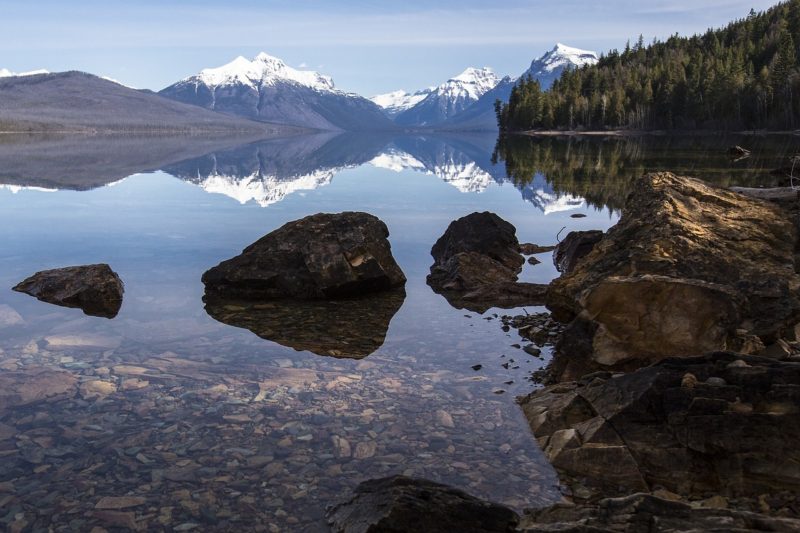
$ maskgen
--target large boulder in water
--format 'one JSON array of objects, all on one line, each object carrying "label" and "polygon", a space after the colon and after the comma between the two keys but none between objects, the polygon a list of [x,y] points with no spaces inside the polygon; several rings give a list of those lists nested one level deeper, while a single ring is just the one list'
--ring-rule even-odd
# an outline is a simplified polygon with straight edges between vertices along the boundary
[{"label": "large boulder in water", "polygon": [[509,308],[525,305],[539,305],[543,303],[546,286],[516,281],[524,263],[514,226],[491,212],[475,212],[451,223],[444,234],[437,240],[431,251],[434,261],[427,279],[428,284],[438,293],[443,294],[453,306],[482,312],[491,307]]},{"label": "large boulder in water", "polygon": [[283,298],[326,299],[358,296],[404,286],[406,278],[392,255],[387,226],[375,216],[360,212],[346,212],[337,214],[316,214],[288,223],[245,248],[241,255],[225,261],[205,273],[202,278],[206,288],[206,296],[252,300]]},{"label": "large boulder in water", "polygon": [[501,505],[480,500],[460,490],[430,481],[402,476],[384,478],[366,481],[360,484],[351,498],[330,508],[327,517],[332,530],[337,533],[396,533],[416,531],[430,533],[512,533],[519,519],[514,511]]},{"label": "large boulder in water", "polygon": [[[632,369],[671,356],[690,356],[717,350],[757,351],[777,337],[800,320],[800,278],[795,271],[796,229],[785,212],[775,205],[711,186],[694,179],[661,173],[645,176],[635,183],[620,221],[568,272],[552,283],[547,295],[547,305],[561,321],[572,321],[560,350],[571,358],[581,360],[575,367]],[[564,377],[579,375],[576,370]]]},{"label": "large boulder in water", "polygon": [[118,275],[106,264],[76,266],[40,271],[16,285],[13,290],[31,295],[42,301],[62,306],[82,309],[86,315],[114,318],[118,313],[122,305],[124,286]]},{"label": "large boulder in water", "polygon": [[800,449],[795,445],[800,439],[800,364],[725,352],[720,352],[697,357],[671,358],[629,374],[594,373],[577,382],[566,382],[535,391],[520,401],[526,417],[544,452],[567,485],[575,483],[596,489],[602,496],[663,488],[689,499],[702,499],[714,494],[737,498],[758,498],[761,494],[800,493]]}]

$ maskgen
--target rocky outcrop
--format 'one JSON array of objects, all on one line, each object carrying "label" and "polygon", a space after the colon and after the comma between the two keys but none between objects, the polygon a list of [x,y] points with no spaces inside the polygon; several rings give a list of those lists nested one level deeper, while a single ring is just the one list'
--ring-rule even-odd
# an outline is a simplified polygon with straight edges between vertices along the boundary
[{"label": "rocky outcrop", "polygon": [[715,494],[731,497],[755,496],[787,491],[797,494],[800,489],[800,452],[795,444],[800,438],[800,363],[779,362],[765,358],[727,353],[716,353],[698,357],[666,359],[650,367],[623,376],[602,372],[587,376],[579,382],[566,382],[537,391],[520,400],[522,408],[541,447],[563,479],[613,495],[663,488],[688,498],[704,498]]},{"label": "rocky outcrop", "polygon": [[206,288],[206,296],[230,299],[261,300],[281,298],[322,299],[354,297],[404,286],[406,278],[393,257],[388,239],[389,232],[385,224],[373,215],[359,212],[345,212],[337,214],[317,214],[293,221],[268,234],[246,248],[241,255],[225,261],[205,273],[202,278]]},{"label": "rocky outcrop", "polygon": [[603,499],[595,505],[558,505],[528,513],[523,519],[518,531],[528,533],[560,532],[565,533],[650,533],[705,532],[714,531],[723,532],[768,531],[789,533],[800,529],[800,520],[767,516],[751,512],[708,507],[696,507],[647,494],[638,493],[624,497]]},{"label": "rocky outcrop", "polygon": [[734,350],[755,354],[800,320],[800,278],[795,271],[796,229],[783,210],[768,203],[709,186],[697,180],[663,173],[645,176],[636,182],[620,220],[570,272],[553,281],[547,295],[547,305],[559,320],[572,322],[559,349],[586,369],[633,369],[670,356],[689,356],[717,350]]},{"label": "rocky outcrop", "polygon": [[558,271],[565,274],[573,271],[580,260],[590,253],[594,247],[603,237],[604,233],[599,230],[590,230],[588,231],[578,231],[570,232],[556,247],[553,256],[554,263]]},{"label": "rocky outcrop", "polygon": [[124,287],[118,275],[106,263],[60,268],[38,272],[15,286],[13,290],[31,295],[42,301],[62,306],[82,309],[86,315],[113,318],[118,314],[122,304]]},{"label": "rocky outcrop", "polygon": [[543,303],[546,287],[542,285],[516,282],[524,262],[514,226],[493,213],[487,212],[480,213],[476,212],[452,222],[441,238],[436,242],[431,251],[434,261],[426,282],[438,293],[444,295],[453,306],[482,312],[492,307],[506,308],[527,305],[539,305]]},{"label": "rocky outcrop", "polygon": [[429,533],[509,533],[515,531],[518,518],[515,512],[506,507],[478,499],[462,491],[430,481],[399,476],[365,481],[358,486],[350,499],[328,509],[327,518],[332,530],[337,533],[396,533],[417,531]]},{"label": "rocky outcrop", "polygon": [[368,295],[355,299],[331,300],[276,300],[265,302],[214,300],[208,301],[205,308],[211,317],[223,323],[250,330],[260,337],[300,351],[309,351],[319,355],[340,358],[360,359],[372,354],[382,346],[391,320],[403,304],[405,297],[404,288]]}]

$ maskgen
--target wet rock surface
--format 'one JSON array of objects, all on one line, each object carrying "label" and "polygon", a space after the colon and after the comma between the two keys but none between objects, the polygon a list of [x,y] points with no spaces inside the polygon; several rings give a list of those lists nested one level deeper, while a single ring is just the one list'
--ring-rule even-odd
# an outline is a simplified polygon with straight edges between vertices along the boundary
[{"label": "wet rock surface", "polygon": [[260,337],[300,351],[305,350],[324,356],[360,359],[372,354],[383,345],[390,322],[401,307],[405,298],[405,292],[402,288],[391,291],[369,295],[356,299],[334,300],[277,300],[255,303],[247,301],[225,300],[207,300],[205,308],[209,315],[220,322],[234,326],[248,329]]},{"label": "wet rock surface", "polygon": [[563,377],[573,378],[590,369],[633,369],[669,356],[688,356],[728,348],[755,354],[797,322],[800,315],[800,277],[795,272],[794,256],[797,230],[784,211],[774,205],[707,185],[697,180],[664,173],[645,176],[636,182],[620,220],[570,272],[553,281],[547,295],[547,305],[560,320],[574,320],[564,337],[569,344],[559,348],[569,354],[577,368]]},{"label": "wet rock surface", "polygon": [[395,533],[417,531],[436,533],[448,533],[456,531],[466,533],[510,533],[515,531],[518,518],[515,512],[504,506],[483,501],[457,489],[422,479],[415,479],[403,476],[370,480],[362,483],[356,488],[351,498],[330,508],[326,515],[332,531],[339,533]]},{"label": "wet rock surface", "polygon": [[67,307],[79,308],[89,315],[110,318],[114,318],[118,313],[122,305],[124,286],[118,275],[106,264],[89,265],[68,267],[42,271],[35,274],[16,285],[13,290],[31,295],[44,302]]},{"label": "wet rock surface", "polygon": [[666,359],[650,367],[628,374],[597,373],[588,375],[577,382],[563,382],[535,392],[521,399],[521,405],[533,432],[548,458],[566,481],[580,488],[576,493],[584,498],[663,489],[692,500],[699,500],[714,496],[758,500],[762,495],[791,494],[788,507],[796,517],[800,511],[800,471],[796,468],[800,455],[794,444],[800,436],[800,364],[729,353],[716,353],[699,357]]},{"label": "wet rock surface", "polygon": [[430,252],[434,259],[427,282],[436,292],[443,295],[454,307],[483,312],[492,307],[508,308],[529,305],[540,305],[545,301],[546,285],[516,282],[524,262],[514,226],[493,213],[485,212],[470,214],[451,223],[444,234],[437,241]]},{"label": "wet rock surface", "polygon": [[374,215],[357,212],[345,212],[336,214],[316,214],[291,222],[268,234],[246,248],[240,255],[228,260],[209,270],[202,277],[207,296],[232,299],[260,300],[284,298],[318,299],[352,297],[389,290],[404,285],[406,278],[391,254],[388,227]]}]

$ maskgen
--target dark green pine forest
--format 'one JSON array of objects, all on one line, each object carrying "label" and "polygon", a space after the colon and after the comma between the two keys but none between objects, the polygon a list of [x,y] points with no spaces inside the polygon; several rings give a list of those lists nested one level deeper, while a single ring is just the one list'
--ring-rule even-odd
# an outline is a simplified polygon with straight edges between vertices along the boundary
[{"label": "dark green pine forest", "polygon": [[758,13],[751,11],[748,16],[725,27],[690,37],[675,36],[646,45],[641,37],[634,45],[627,45],[623,51],[614,50],[601,57],[597,65],[566,72],[545,92],[535,79],[521,79],[512,91],[508,103],[496,102],[495,107],[501,132],[560,129],[581,130],[634,129],[640,130],[745,129],[795,130],[800,127],[800,71],[798,62],[800,38],[800,0],[790,0]]}]

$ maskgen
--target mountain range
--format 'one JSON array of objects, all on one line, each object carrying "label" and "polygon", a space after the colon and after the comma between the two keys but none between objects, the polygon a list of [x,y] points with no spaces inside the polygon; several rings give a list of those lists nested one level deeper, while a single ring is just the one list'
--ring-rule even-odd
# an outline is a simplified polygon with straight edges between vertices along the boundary
[{"label": "mountain range", "polygon": [[[417,130],[464,131],[480,130],[497,131],[494,104],[496,100],[506,101],[519,78],[499,77],[489,68],[470,68],[438,85],[413,92],[397,91],[368,98],[337,89],[331,77],[313,71],[294,69],[278,58],[262,53],[251,59],[239,57],[221,67],[204,69],[159,91],[135,90],[111,79],[80,72],[49,73],[43,70],[20,73],[0,69],[0,131],[63,131],[127,133],[138,132],[182,132],[221,131],[258,133],[266,137],[295,134],[305,130],[343,132],[389,132]],[[521,77],[531,76],[547,87],[566,70],[597,63],[596,53],[559,45],[534,61]]]}]

